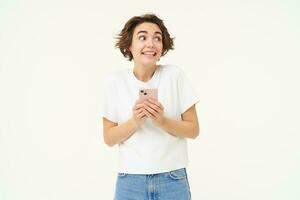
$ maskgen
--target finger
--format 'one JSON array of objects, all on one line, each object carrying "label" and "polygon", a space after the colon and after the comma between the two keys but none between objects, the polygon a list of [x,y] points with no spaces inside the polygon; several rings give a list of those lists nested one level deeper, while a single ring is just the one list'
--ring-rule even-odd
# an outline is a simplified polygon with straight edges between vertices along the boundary
[{"label": "finger", "polygon": [[163,110],[164,110],[164,106],[159,102],[158,103],[159,107]]},{"label": "finger", "polygon": [[138,100],[137,101],[136,99],[135,104],[139,104],[143,102],[145,100],[140,99]]},{"label": "finger", "polygon": [[151,104],[146,104],[145,106],[145,110],[146,108],[150,113],[154,114],[158,113],[157,109],[159,108],[155,105]]},{"label": "finger", "polygon": [[139,114],[144,112],[143,111],[142,109],[138,109],[140,110],[136,110],[132,113],[136,116],[139,115]]},{"label": "finger", "polygon": [[147,110],[143,108],[143,112],[147,117],[151,117],[151,115]]},{"label": "finger", "polygon": [[157,111],[149,106],[146,106],[145,109],[149,112],[154,115],[158,113]]},{"label": "finger", "polygon": [[[148,117],[153,118],[156,116],[154,114],[145,108],[144,111],[144,112],[147,116]],[[156,113],[155,110],[154,113]]]},{"label": "finger", "polygon": [[137,115],[137,117],[140,119],[142,119],[147,116],[145,114],[142,110],[142,112]]},{"label": "finger", "polygon": [[163,109],[163,105],[155,99],[151,98],[149,98],[149,101],[162,109]]},{"label": "finger", "polygon": [[147,102],[145,102],[145,104],[150,106],[152,108],[158,113],[164,112],[163,111],[163,109],[159,106],[158,106],[155,104]]},{"label": "finger", "polygon": [[133,110],[137,110],[143,107],[143,104],[136,104],[133,108]]},{"label": "finger", "polygon": [[134,111],[135,112],[138,114],[143,112],[143,108],[145,108],[144,107],[140,108]]}]

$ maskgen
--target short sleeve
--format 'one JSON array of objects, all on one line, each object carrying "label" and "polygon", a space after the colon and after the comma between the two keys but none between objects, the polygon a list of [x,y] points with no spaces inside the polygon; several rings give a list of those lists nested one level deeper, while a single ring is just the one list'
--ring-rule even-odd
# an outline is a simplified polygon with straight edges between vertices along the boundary
[{"label": "short sleeve", "polygon": [[112,91],[116,91],[115,88],[116,87],[115,84],[114,79],[112,74],[111,74],[104,80],[103,87],[103,103],[101,111],[102,118],[103,117],[113,122],[117,123],[117,112],[116,99],[117,99],[116,95],[117,94]]},{"label": "short sleeve", "polygon": [[183,70],[180,69],[179,71],[178,78],[178,94],[179,98],[180,110],[181,114],[188,110],[190,107],[199,102],[199,98],[192,85],[190,81],[186,76],[183,71]]}]

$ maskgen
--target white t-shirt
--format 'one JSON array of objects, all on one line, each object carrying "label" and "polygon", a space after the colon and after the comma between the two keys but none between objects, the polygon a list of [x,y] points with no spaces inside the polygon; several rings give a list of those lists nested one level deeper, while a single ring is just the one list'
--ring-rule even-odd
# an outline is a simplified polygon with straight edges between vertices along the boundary
[{"label": "white t-shirt", "polygon": [[[133,69],[127,69],[111,73],[107,78],[104,85],[104,102],[102,112],[102,116],[111,121],[120,124],[125,122],[132,117],[132,109],[136,101],[139,97],[139,89],[145,89],[158,88],[158,100],[164,107],[164,113],[166,117],[181,120],[181,114],[199,101],[197,96],[190,83],[180,68],[176,66],[166,65],[159,65],[152,77],[148,82],[143,82],[137,79],[133,73]],[[186,167],[188,162],[187,147],[187,143],[186,139],[177,137],[153,125],[151,119],[146,119],[146,121],[126,140],[119,144],[119,157],[118,172],[136,174],[150,174],[166,172],[177,169]]]}]

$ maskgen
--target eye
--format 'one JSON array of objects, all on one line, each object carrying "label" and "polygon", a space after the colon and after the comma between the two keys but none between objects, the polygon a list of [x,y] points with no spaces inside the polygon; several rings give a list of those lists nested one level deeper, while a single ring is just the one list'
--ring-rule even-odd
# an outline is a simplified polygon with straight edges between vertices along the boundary
[{"label": "eye", "polygon": [[156,42],[157,41],[161,41],[161,38],[159,37],[155,37]]},{"label": "eye", "polygon": [[139,36],[138,39],[141,40],[145,40],[147,38],[144,36]]}]

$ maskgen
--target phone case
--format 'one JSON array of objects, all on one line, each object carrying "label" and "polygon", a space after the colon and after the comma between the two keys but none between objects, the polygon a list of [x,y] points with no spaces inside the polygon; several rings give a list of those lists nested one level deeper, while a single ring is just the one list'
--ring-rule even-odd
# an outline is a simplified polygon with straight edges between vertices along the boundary
[{"label": "phone case", "polygon": [[139,101],[143,101],[149,99],[147,98],[152,98],[157,99],[158,93],[157,89],[140,89],[139,92]]}]

